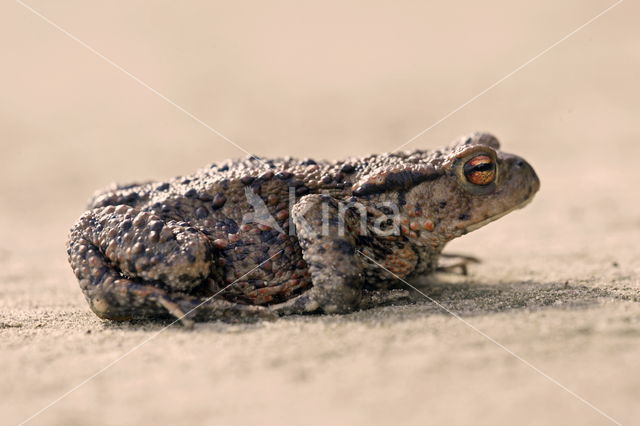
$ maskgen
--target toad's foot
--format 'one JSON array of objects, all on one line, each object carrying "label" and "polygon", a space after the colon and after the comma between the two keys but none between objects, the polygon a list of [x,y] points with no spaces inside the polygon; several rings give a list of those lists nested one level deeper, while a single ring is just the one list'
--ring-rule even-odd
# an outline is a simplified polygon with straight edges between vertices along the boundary
[{"label": "toad's foot", "polygon": [[447,254],[443,253],[440,256],[438,267],[436,268],[436,272],[450,273],[464,275],[468,275],[468,265],[482,262],[477,257],[454,254]]},{"label": "toad's foot", "polygon": [[358,307],[362,310],[373,309],[371,308],[394,305],[406,305],[416,303],[409,291],[402,289],[390,289],[392,290],[378,291],[364,291]]},{"label": "toad's foot", "polygon": [[198,298],[185,296],[178,299],[178,304],[183,311],[185,311],[189,320],[200,322],[219,320],[229,323],[244,323],[276,320],[278,316],[265,307],[235,303],[220,299],[208,298]]}]

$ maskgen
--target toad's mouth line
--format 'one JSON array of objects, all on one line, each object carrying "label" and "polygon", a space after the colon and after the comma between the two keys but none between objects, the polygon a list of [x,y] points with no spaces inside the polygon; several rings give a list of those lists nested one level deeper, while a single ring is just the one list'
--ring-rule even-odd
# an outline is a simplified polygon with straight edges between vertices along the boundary
[{"label": "toad's mouth line", "polygon": [[533,199],[533,197],[529,197],[528,199],[521,203],[509,209],[474,224],[472,224],[463,229],[468,233],[474,231],[516,210],[523,208],[530,203]]}]

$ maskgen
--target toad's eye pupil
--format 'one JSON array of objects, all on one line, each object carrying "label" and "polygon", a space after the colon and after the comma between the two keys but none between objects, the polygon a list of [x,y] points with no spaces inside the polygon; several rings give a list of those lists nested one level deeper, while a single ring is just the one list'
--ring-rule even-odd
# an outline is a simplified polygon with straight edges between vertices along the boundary
[{"label": "toad's eye pupil", "polygon": [[487,155],[482,154],[474,157],[467,161],[464,165],[464,175],[469,182],[475,185],[489,185],[495,180],[496,174],[496,169],[494,159]]},{"label": "toad's eye pupil", "polygon": [[494,164],[492,163],[480,163],[480,164],[473,166],[472,170],[476,172],[479,172],[490,171],[494,169]]}]

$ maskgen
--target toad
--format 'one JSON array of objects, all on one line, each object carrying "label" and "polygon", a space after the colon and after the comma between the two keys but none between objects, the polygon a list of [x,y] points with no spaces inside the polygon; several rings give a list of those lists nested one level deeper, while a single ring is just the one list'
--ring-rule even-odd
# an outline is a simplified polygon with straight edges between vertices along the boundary
[{"label": "toad", "polygon": [[[527,204],[539,189],[539,181],[532,167],[520,157],[502,152],[495,136],[480,132],[463,137],[444,149],[390,153],[330,162],[288,158],[262,159],[255,156],[213,164],[193,174],[164,181],[116,186],[95,194],[86,211],[71,230],[67,248],[70,263],[91,309],[101,318],[113,320],[151,319],[176,317],[186,325],[209,320],[238,321],[266,319],[281,315],[317,313],[334,314],[398,302],[410,296],[400,278],[406,280],[438,271],[446,243]],[[449,264],[463,267],[472,259],[461,257]]]}]

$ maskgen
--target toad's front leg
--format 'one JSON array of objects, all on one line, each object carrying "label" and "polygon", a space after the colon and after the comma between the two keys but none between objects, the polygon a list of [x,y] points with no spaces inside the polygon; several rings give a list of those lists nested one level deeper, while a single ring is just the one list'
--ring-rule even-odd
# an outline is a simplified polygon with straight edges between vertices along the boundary
[{"label": "toad's front leg", "polygon": [[479,259],[475,257],[464,255],[441,253],[436,271],[437,272],[450,273],[464,275],[468,275],[468,265],[480,263]]},{"label": "toad's front leg", "polygon": [[302,198],[292,209],[292,217],[303,253],[303,258],[307,264],[311,275],[313,287],[304,293],[286,302],[269,307],[275,312],[282,314],[299,314],[319,312],[328,313],[345,313],[356,309],[362,295],[363,276],[362,264],[356,251],[357,216],[351,211],[340,212],[337,199],[324,195],[313,194]]}]

